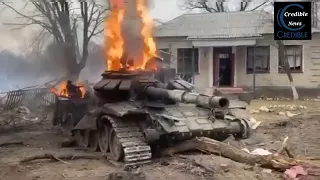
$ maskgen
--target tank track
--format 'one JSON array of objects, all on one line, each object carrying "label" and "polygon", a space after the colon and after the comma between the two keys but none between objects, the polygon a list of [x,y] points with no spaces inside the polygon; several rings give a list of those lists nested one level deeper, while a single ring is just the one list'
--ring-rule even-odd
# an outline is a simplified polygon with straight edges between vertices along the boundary
[{"label": "tank track", "polygon": [[129,121],[124,121],[120,119],[116,119],[110,118],[109,120],[111,124],[111,125],[115,132],[117,137],[123,148],[124,154],[124,158],[125,166],[128,167],[133,167],[149,163],[151,162],[152,155],[151,151],[151,147],[145,142],[145,139],[139,127],[136,123]]}]

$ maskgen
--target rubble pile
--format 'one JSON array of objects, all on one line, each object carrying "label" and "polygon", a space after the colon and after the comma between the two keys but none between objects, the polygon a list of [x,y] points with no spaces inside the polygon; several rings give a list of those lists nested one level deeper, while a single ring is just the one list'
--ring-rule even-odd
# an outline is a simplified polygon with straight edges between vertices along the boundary
[{"label": "rubble pile", "polygon": [[1,113],[0,120],[0,127],[17,126],[25,126],[25,125],[34,123],[39,122],[43,119],[43,114],[42,114],[38,112],[32,112],[28,107],[24,106],[19,106],[19,107],[9,110],[3,110],[5,109],[0,110],[0,115]]}]

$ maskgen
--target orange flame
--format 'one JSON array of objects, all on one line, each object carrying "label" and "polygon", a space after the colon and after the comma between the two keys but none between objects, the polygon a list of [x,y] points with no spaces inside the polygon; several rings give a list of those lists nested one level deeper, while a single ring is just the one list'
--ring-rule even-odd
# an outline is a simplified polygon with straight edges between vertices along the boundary
[{"label": "orange flame", "polygon": [[111,13],[107,20],[105,21],[104,26],[104,31],[105,43],[107,51],[107,55],[106,56],[107,60],[108,70],[118,70],[122,67],[121,66],[120,60],[122,56],[124,47],[124,40],[121,34],[121,24],[123,20],[124,14],[124,2],[120,0],[111,0]]},{"label": "orange flame", "polygon": [[124,17],[125,9],[124,0],[111,0],[111,11],[110,16],[106,20],[104,26],[104,32],[106,51],[106,56],[107,70],[112,71],[117,71],[123,68],[130,70],[146,69],[152,70],[156,69],[156,64],[148,63],[148,59],[149,60],[154,57],[157,57],[156,52],[156,44],[153,38],[152,32],[153,26],[153,21],[149,14],[147,4],[147,0],[136,0],[136,6],[138,15],[141,19],[142,23],[141,35],[143,40],[143,52],[141,52],[142,56],[140,59],[135,59],[133,63],[129,64],[122,64],[122,58],[124,54],[124,39],[122,33],[122,24]]},{"label": "orange flame", "polygon": [[[66,97],[70,97],[70,94],[67,89],[67,81],[63,81],[58,85],[56,86],[58,87],[54,87],[50,88],[50,92],[53,93],[58,96]],[[84,98],[86,91],[86,90],[83,83],[79,82],[78,83],[77,81],[76,86],[78,86],[81,92],[81,98]]]},{"label": "orange flame", "polygon": [[143,40],[144,44],[143,49],[143,57],[142,62],[139,62],[140,68],[143,69],[146,65],[149,59],[150,59],[157,56],[156,51],[156,44],[154,41],[152,32],[153,28],[153,21],[149,14],[148,8],[147,5],[147,0],[137,0],[136,2],[137,10],[139,15],[142,20],[142,24],[143,24],[141,33]]}]

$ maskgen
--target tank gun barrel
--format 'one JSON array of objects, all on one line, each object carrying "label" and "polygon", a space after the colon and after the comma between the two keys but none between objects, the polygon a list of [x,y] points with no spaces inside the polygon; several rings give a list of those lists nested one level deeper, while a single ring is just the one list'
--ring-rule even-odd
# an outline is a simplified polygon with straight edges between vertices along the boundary
[{"label": "tank gun barrel", "polygon": [[158,99],[168,99],[172,100],[176,102],[179,102],[187,104],[191,103],[194,104],[204,107],[209,108],[217,108],[224,109],[229,107],[229,100],[226,98],[218,96],[210,96],[202,94],[194,93],[181,90],[169,90],[150,86],[148,87],[147,87],[145,92],[147,96],[152,97]]}]

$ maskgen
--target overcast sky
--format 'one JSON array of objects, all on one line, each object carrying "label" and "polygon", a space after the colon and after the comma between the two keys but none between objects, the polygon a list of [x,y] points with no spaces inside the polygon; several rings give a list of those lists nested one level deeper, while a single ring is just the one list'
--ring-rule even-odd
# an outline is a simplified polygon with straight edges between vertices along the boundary
[{"label": "overcast sky", "polygon": [[[17,21],[16,14],[10,10],[6,10],[2,11],[0,10],[0,47],[0,51],[4,49],[12,50],[16,51],[20,51],[21,48],[25,48],[30,40],[33,36],[37,36],[35,28],[29,27],[22,30],[11,30],[14,28],[11,26],[5,25],[2,23],[9,23],[7,22]],[[155,0],[154,4],[152,8],[151,13],[152,17],[163,21],[167,21],[176,17],[182,14],[184,12],[178,7],[177,2],[180,0]],[[25,11],[24,4],[15,2],[14,6]]]},{"label": "overcast sky", "polygon": [[[37,36],[39,32],[35,27],[28,27],[21,30],[11,30],[15,27],[11,26],[5,25],[2,23],[15,22],[21,20],[20,23],[23,22],[23,19],[17,19],[17,14],[11,10],[7,8],[3,11],[1,7],[2,4],[0,4],[0,50],[7,49],[16,51],[20,51],[30,44],[31,39]],[[186,0],[150,0],[154,2],[151,8],[151,17],[155,18],[164,22],[172,19],[184,13],[181,9],[179,5]],[[20,12],[28,12],[28,7],[25,7],[25,2],[22,3],[18,1],[6,0],[3,1],[12,2],[11,4],[18,9],[23,10]],[[230,11],[234,10],[239,7],[234,5],[238,3],[242,0],[228,0],[228,7]],[[260,3],[265,0],[256,0],[250,5],[255,6],[255,4]],[[94,0],[99,1],[104,3],[108,0]],[[211,2],[216,2],[212,0]],[[77,1],[73,0],[71,1]]]}]

